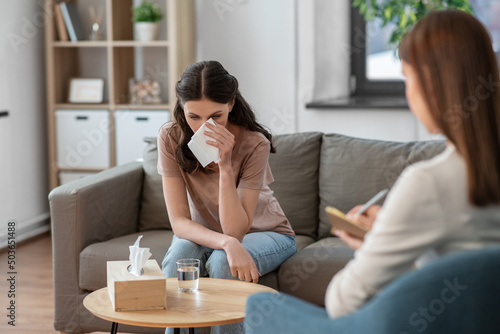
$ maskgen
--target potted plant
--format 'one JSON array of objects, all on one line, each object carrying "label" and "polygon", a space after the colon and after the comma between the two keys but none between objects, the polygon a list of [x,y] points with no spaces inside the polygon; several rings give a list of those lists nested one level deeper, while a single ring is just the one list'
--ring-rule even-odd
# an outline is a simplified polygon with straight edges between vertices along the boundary
[{"label": "potted plant", "polygon": [[151,1],[144,1],[137,7],[132,7],[132,14],[133,12],[132,20],[134,23],[134,39],[140,41],[151,41],[156,39],[158,34],[158,28],[159,22],[163,17],[162,13],[159,6]]},{"label": "potted plant", "polygon": [[360,14],[363,16],[366,22],[376,19],[382,19],[382,28],[389,23],[394,23],[395,27],[391,35],[390,44],[398,45],[402,38],[414,25],[418,20],[426,15],[430,11],[442,9],[456,9],[465,11],[472,14],[473,10],[468,0],[424,0],[420,1],[410,0],[353,0],[353,7],[359,7]]}]

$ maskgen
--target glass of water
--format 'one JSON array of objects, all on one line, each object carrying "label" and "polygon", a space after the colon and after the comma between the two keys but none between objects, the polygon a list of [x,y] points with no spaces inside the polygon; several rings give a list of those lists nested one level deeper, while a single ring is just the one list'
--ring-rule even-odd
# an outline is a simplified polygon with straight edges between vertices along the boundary
[{"label": "glass of water", "polygon": [[178,288],[180,292],[194,292],[198,290],[199,278],[200,260],[196,259],[181,259],[176,262],[177,266]]}]

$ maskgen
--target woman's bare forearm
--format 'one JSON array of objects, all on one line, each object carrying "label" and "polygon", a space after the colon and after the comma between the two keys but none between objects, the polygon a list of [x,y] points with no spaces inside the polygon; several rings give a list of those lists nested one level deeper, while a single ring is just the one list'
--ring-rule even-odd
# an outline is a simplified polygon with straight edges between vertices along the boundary
[{"label": "woman's bare forearm", "polygon": [[224,234],[231,236],[241,241],[250,228],[248,215],[243,206],[237,191],[234,176],[231,168],[220,168],[219,183],[220,181],[219,190],[219,216],[222,229]]},{"label": "woman's bare forearm", "polygon": [[225,249],[226,245],[231,241],[229,240],[234,238],[223,233],[212,230],[190,219],[186,218],[179,218],[174,221],[176,222],[171,222],[175,235],[180,238],[184,239],[189,240],[202,246],[214,249]]}]

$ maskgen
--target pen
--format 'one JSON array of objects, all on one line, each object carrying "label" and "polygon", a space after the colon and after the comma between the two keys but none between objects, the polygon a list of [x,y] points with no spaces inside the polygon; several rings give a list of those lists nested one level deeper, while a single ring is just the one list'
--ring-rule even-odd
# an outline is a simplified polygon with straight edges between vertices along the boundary
[{"label": "pen", "polygon": [[367,202],[366,202],[360,210],[355,213],[355,216],[358,216],[365,212],[370,206],[374,204],[381,199],[387,194],[388,190],[389,189],[384,189],[379,192],[374,196]]}]

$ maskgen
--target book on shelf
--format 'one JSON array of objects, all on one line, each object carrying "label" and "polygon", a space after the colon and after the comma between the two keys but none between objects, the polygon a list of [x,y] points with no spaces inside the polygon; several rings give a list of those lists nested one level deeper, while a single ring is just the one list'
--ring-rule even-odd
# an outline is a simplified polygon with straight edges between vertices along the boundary
[{"label": "book on shelf", "polygon": [[58,39],[58,40],[63,41],[68,41],[69,39],[64,20],[60,4],[55,4],[54,7],[55,20],[56,24],[56,28]]},{"label": "book on shelf", "polygon": [[69,37],[72,42],[81,41],[86,39],[79,17],[78,11],[75,3],[67,3],[63,1],[60,4],[60,6]]}]

